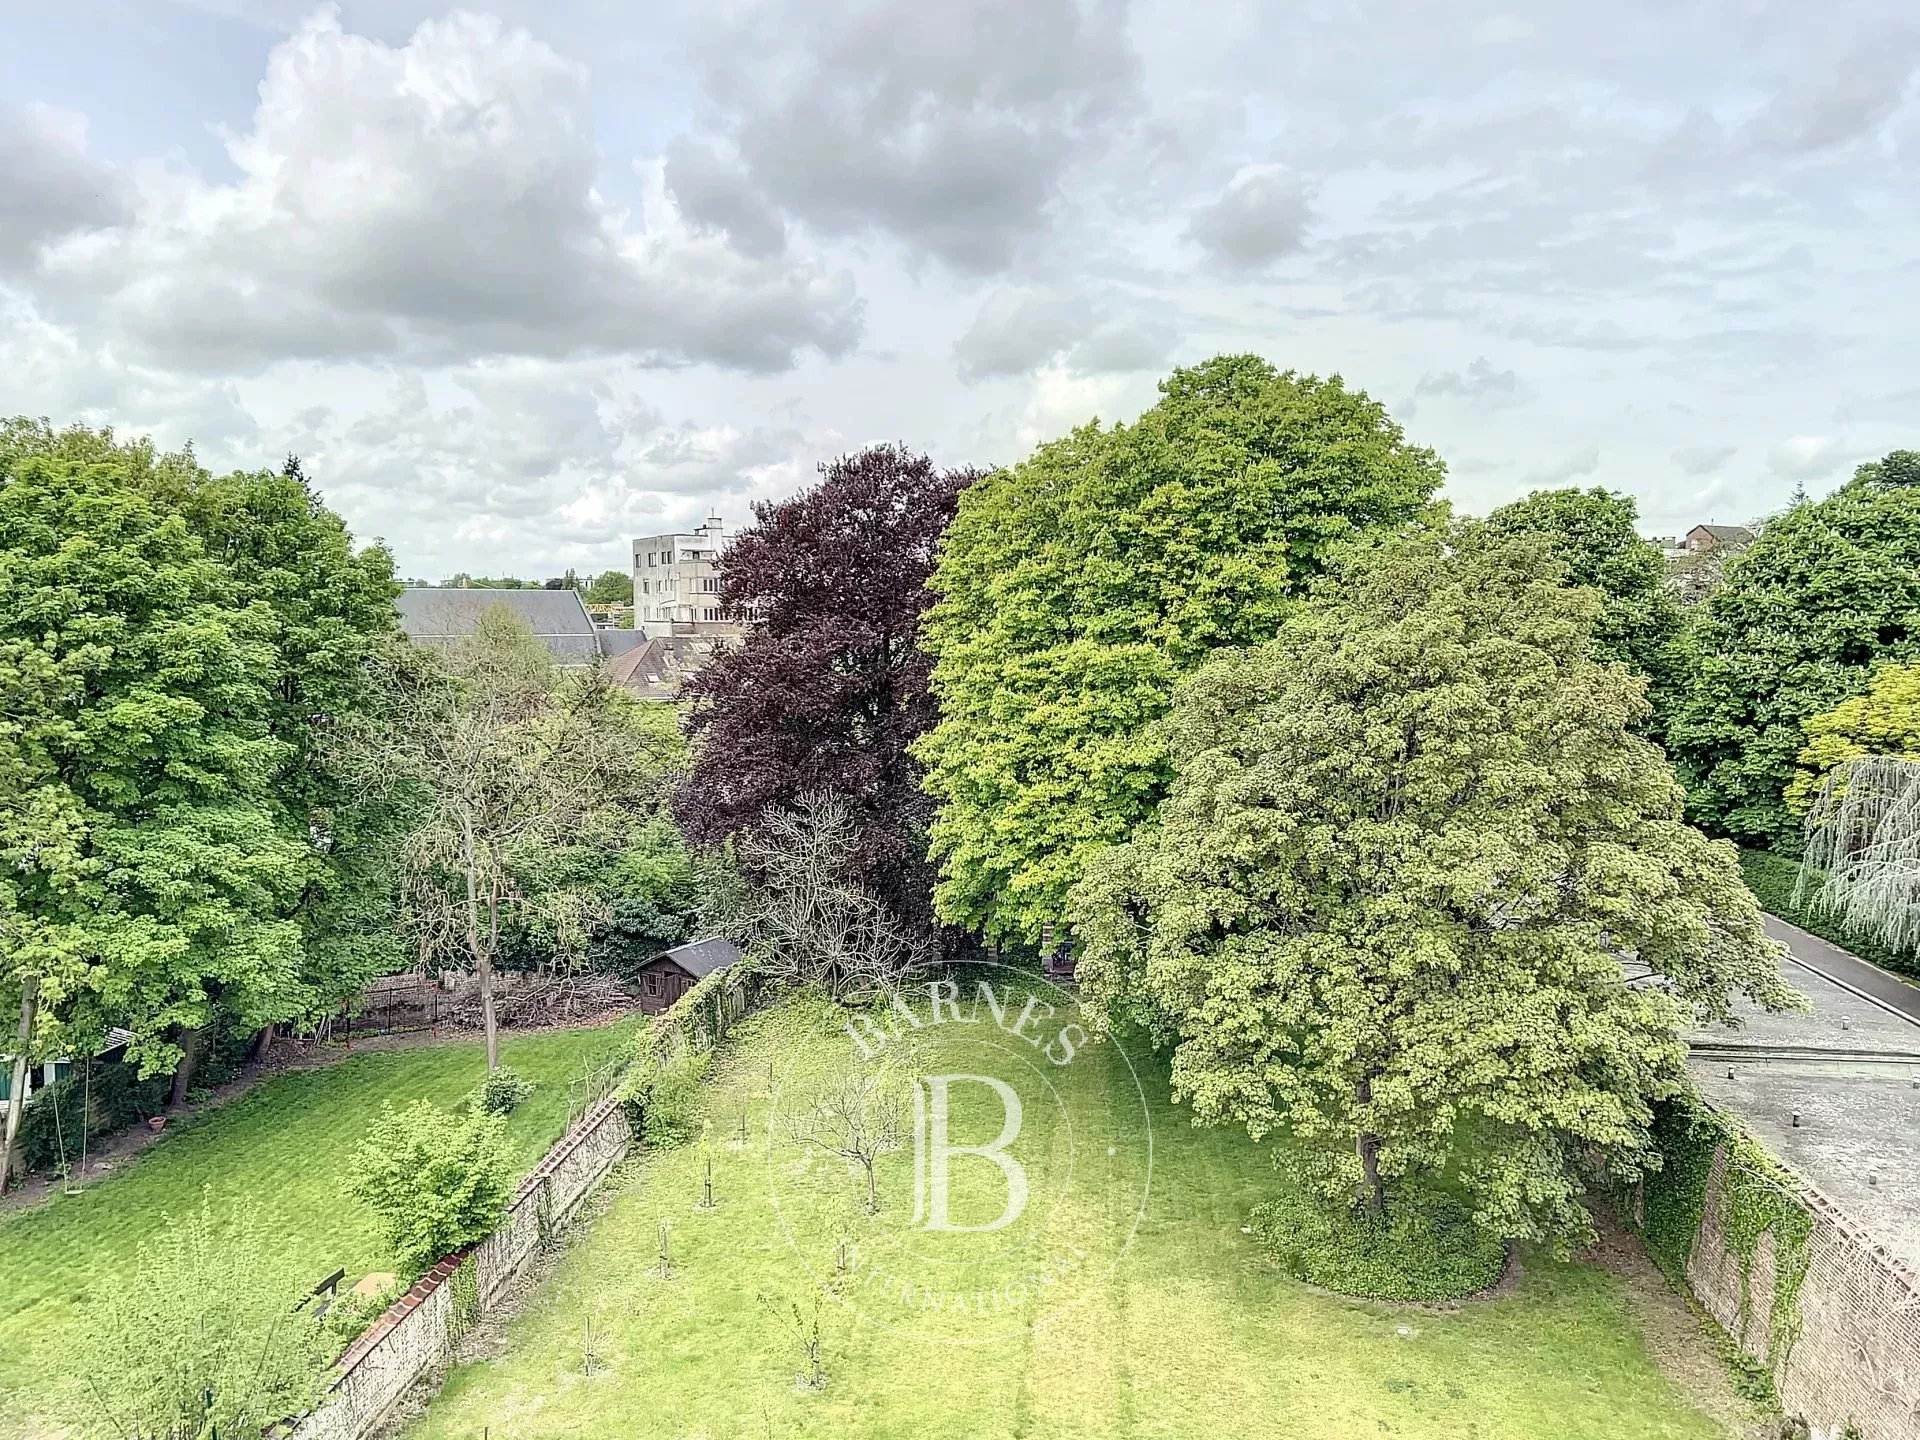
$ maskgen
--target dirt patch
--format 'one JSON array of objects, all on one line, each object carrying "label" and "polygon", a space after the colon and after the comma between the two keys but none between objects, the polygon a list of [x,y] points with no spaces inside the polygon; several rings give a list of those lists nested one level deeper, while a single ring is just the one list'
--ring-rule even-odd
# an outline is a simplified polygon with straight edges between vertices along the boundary
[{"label": "dirt patch", "polygon": [[1637,1239],[1622,1228],[1611,1215],[1597,1215],[1599,1238],[1578,1258],[1612,1272],[1623,1281],[1628,1307],[1658,1368],[1695,1401],[1701,1410],[1740,1440],[1776,1440],[1780,1433],[1780,1418],[1741,1396],[1735,1389],[1726,1364],[1712,1339],[1711,1321],[1669,1283]]}]

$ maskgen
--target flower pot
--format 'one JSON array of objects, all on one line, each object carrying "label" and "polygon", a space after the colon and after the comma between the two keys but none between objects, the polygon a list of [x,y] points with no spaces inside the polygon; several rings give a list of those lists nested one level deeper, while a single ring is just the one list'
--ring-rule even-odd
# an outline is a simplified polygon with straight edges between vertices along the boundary
[{"label": "flower pot", "polygon": [[167,1117],[163,1115],[158,1115],[147,1118],[146,1124],[151,1131],[160,1132],[166,1128],[167,1122]]}]

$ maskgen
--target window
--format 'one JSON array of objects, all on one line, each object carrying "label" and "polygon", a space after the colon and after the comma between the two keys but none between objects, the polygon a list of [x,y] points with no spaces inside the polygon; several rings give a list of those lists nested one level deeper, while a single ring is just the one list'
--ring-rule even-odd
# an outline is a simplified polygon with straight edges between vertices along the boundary
[{"label": "window", "polygon": [[659,976],[657,972],[649,971],[645,977],[645,990],[648,995],[657,995],[659,991]]}]

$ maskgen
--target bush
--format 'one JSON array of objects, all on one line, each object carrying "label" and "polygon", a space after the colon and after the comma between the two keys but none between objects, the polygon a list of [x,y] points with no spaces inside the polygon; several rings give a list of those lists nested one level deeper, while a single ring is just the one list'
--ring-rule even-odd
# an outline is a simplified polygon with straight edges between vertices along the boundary
[{"label": "bush", "polygon": [[170,1222],[156,1238],[140,1246],[134,1262],[116,1267],[109,1288],[86,1307],[90,1329],[82,1362],[91,1414],[80,1426],[85,1434],[154,1436],[257,1435],[285,1416],[302,1413],[318,1395],[326,1363],[338,1349],[307,1306],[296,1307],[307,1292],[304,1279],[285,1271],[268,1236],[244,1204],[216,1220],[206,1199],[197,1215]]},{"label": "bush", "polygon": [[1394,1300],[1436,1301],[1460,1298],[1488,1288],[1502,1276],[1506,1257],[1502,1240],[1474,1224],[1467,1208],[1452,1198],[1436,1194],[1410,1195],[1389,1206],[1384,1222],[1364,1212],[1329,1213],[1295,1190],[1256,1207],[1250,1218],[1253,1231],[1275,1260],[1293,1277],[1344,1294]]},{"label": "bush", "polygon": [[418,1101],[401,1111],[388,1102],[353,1155],[351,1191],[371,1206],[383,1220],[386,1239],[397,1261],[416,1276],[447,1254],[477,1242],[491,1232],[503,1212],[511,1189],[504,1153],[505,1117],[480,1110],[456,1117],[427,1101]]},{"label": "bush", "polygon": [[665,1057],[643,1056],[626,1093],[626,1102],[635,1115],[644,1143],[659,1148],[671,1148],[685,1143],[697,1133],[701,1083],[710,1067],[710,1052],[679,1046]]},{"label": "bush", "polygon": [[533,1091],[534,1085],[510,1067],[502,1066],[489,1074],[474,1098],[474,1108],[488,1115],[506,1116],[518,1107]]}]

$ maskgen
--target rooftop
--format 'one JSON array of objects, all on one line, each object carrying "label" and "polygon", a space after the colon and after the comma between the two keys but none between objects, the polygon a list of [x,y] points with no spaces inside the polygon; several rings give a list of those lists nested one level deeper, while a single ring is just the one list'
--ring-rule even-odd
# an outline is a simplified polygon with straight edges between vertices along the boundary
[{"label": "rooftop", "polygon": [[397,600],[402,628],[409,638],[420,644],[443,646],[473,634],[485,611],[501,604],[520,618],[547,647],[559,664],[594,664],[604,654],[602,640],[577,591],[570,589],[505,589],[414,587],[403,590]]}]

